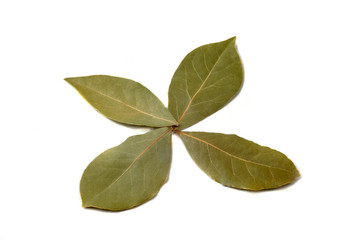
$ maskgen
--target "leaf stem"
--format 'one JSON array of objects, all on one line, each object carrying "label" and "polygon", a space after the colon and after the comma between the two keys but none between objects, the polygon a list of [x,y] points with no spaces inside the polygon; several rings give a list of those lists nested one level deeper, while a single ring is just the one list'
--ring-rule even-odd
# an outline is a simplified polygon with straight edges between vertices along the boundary
[{"label": "leaf stem", "polygon": [[182,134],[182,131],[177,129],[175,129],[177,128],[173,126],[172,128],[172,132],[175,133],[180,134],[178,135]]}]

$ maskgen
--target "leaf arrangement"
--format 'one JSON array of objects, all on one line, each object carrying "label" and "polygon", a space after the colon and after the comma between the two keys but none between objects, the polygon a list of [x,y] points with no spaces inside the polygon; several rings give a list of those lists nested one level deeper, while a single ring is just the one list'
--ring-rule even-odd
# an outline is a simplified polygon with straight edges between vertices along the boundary
[{"label": "leaf arrangement", "polygon": [[234,135],[202,132],[187,132],[182,130],[191,126],[219,110],[231,100],[239,91],[243,82],[243,70],[241,61],[236,49],[235,37],[227,40],[202,46],[189,53],[183,60],[174,74],[169,89],[169,103],[168,110],[153,93],[142,85],[129,79],[102,75],[70,78],[65,79],[96,109],[105,116],[115,121],[127,124],[151,127],[155,128],[144,134],[130,137],[123,143],[104,152],[92,161],[85,170],[81,179],[80,188],[83,206],[115,211],[128,209],[144,203],[155,196],[168,178],[172,154],[171,137],[173,133],[178,134],[184,143],[188,152],[196,163],[209,177],[226,186],[246,190],[258,190],[276,188],[292,182],[300,175],[294,164],[284,154]]}]

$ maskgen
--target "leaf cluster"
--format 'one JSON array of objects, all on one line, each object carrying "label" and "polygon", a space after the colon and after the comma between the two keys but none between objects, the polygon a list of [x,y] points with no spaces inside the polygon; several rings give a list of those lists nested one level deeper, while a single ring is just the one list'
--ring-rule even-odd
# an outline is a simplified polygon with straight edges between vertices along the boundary
[{"label": "leaf cluster", "polygon": [[171,160],[171,134],[178,134],[184,143],[189,154],[199,167],[210,177],[223,185],[235,188],[249,190],[260,190],[280,187],[293,181],[300,175],[293,162],[280,152],[260,145],[235,135],[203,132],[188,132],[183,130],[193,125],[214,113],[223,107],[239,92],[243,82],[243,67],[235,45],[236,37],[227,40],[202,46],[189,53],[183,60],[175,72],[169,88],[169,104],[167,109],[163,104],[151,91],[139,83],[128,79],[103,75],[69,78],[65,79],[97,110],[106,117],[115,121],[127,124],[151,127],[155,128],[144,134],[130,137],[119,145],[107,150],[94,159],[85,170],[81,178],[80,189],[83,206],[115,211],[128,209],[144,203],[156,195],[168,178]]}]

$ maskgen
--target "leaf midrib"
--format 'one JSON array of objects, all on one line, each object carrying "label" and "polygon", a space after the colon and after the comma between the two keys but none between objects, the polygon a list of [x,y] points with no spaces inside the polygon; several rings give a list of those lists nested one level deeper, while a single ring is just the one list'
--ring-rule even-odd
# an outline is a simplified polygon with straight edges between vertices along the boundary
[{"label": "leaf midrib", "polygon": [[166,121],[173,124],[178,124],[170,120],[160,117],[157,116],[150,113],[145,112],[139,109],[124,102],[120,100],[105,94],[100,91],[99,91],[95,89],[79,83],[75,83],[75,82],[72,84],[76,84],[88,89],[96,93],[112,100],[120,103],[143,114],[147,115],[160,120]]},{"label": "leaf midrib", "polygon": [[263,167],[272,168],[288,172],[292,172],[289,170],[273,166],[260,163],[252,161],[247,160],[232,154],[210,143],[206,141],[199,138],[193,136],[180,131],[179,130],[178,134],[183,135],[184,135],[191,138],[201,142],[216,149],[233,158],[235,158],[244,162],[244,163],[248,163],[258,165]]}]

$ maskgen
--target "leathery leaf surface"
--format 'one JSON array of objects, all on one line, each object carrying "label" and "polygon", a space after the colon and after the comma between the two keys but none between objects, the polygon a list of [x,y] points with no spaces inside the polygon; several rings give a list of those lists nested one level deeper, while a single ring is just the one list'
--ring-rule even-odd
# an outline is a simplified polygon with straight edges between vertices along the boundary
[{"label": "leathery leaf surface", "polygon": [[105,116],[111,119],[122,123],[145,126],[158,127],[177,125],[176,121],[160,100],[149,90],[139,83],[128,79],[103,75],[92,75],[94,76],[77,77],[64,79],[69,83],[96,109]]},{"label": "leathery leaf surface", "polygon": [[192,158],[201,169],[214,180],[226,186],[242,189],[251,190],[258,190],[274,188],[290,183],[300,176],[300,175],[294,164],[283,154],[270,148],[261,146],[255,143],[234,135],[230,135],[217,133],[195,132],[179,132],[180,136]]},{"label": "leathery leaf surface", "polygon": [[84,207],[92,207],[110,210],[125,210],[141,204],[149,200],[157,194],[168,178],[171,160],[171,130],[168,128],[159,128],[142,135],[138,135],[130,137],[120,145],[104,152],[91,162],[84,172],[80,184],[80,191]]},{"label": "leathery leaf surface", "polygon": [[189,53],[183,60],[175,72],[169,88],[169,110],[179,123],[178,129],[184,129],[200,121],[222,108],[232,98],[238,93],[243,82],[243,68],[235,44],[236,37],[233,37],[225,41],[202,46]]}]

